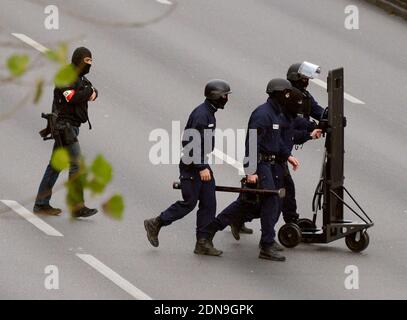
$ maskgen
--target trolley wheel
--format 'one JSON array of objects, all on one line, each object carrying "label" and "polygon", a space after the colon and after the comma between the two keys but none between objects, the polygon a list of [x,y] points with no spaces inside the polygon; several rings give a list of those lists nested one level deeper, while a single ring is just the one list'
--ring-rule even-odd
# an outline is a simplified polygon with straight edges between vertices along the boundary
[{"label": "trolley wheel", "polygon": [[293,223],[290,223],[283,225],[280,229],[278,233],[278,238],[280,243],[284,246],[288,248],[292,248],[296,246],[300,243],[301,239],[301,230],[298,226],[298,225]]},{"label": "trolley wheel", "polygon": [[365,231],[360,231],[350,234],[345,237],[345,242],[347,246],[351,251],[356,252],[360,252],[364,250],[368,247],[369,243],[369,236],[367,232]]},{"label": "trolley wheel", "polygon": [[302,231],[309,230],[314,230],[316,229],[316,225],[315,224],[312,220],[304,218],[300,219],[299,219],[296,223]]}]

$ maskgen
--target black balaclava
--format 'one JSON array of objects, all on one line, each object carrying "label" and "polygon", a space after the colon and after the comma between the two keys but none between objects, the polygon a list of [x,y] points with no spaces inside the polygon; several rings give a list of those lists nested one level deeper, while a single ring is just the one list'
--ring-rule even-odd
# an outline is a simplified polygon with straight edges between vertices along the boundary
[{"label": "black balaclava", "polygon": [[303,93],[299,89],[295,88],[294,87],[290,94],[290,98],[286,100],[284,104],[282,109],[283,113],[287,115],[288,117],[295,118],[298,114],[303,112],[303,105],[305,97]]},{"label": "black balaclava", "polygon": [[302,91],[306,90],[309,84],[309,79],[307,78],[302,78],[296,81],[291,81],[291,84],[296,88]]},{"label": "black balaclava", "polygon": [[226,97],[221,97],[215,100],[210,100],[211,104],[217,109],[224,109],[225,106],[228,101],[228,95],[224,96]]},{"label": "black balaclava", "polygon": [[92,64],[88,64],[84,62],[84,58],[88,58],[86,57],[92,58],[92,54],[90,50],[84,47],[78,47],[74,52],[72,56],[72,63],[79,71],[79,76],[83,76],[89,73]]},{"label": "black balaclava", "polygon": [[271,94],[270,95],[271,98],[278,102],[279,106],[283,108],[288,102],[290,98],[290,91],[286,90],[284,91],[280,91],[274,92]]}]

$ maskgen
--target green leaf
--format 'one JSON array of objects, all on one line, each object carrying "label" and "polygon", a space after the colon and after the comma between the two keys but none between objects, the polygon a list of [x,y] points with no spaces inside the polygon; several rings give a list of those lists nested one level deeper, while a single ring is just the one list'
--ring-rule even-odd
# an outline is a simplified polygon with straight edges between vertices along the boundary
[{"label": "green leaf", "polygon": [[38,104],[42,96],[43,92],[44,80],[42,79],[37,79],[35,88],[36,87],[35,91],[34,100],[33,99],[34,104]]},{"label": "green leaf", "polygon": [[8,58],[7,62],[7,66],[11,74],[15,77],[19,77],[23,75],[26,71],[29,63],[29,56],[27,55],[21,55],[15,54]]},{"label": "green leaf", "polygon": [[122,196],[118,194],[116,194],[110,198],[106,203],[104,203],[102,207],[105,213],[111,217],[115,219],[119,220],[123,218],[123,213],[125,208],[124,201]]},{"label": "green leaf", "polygon": [[55,170],[60,171],[69,168],[70,162],[70,158],[69,154],[67,150],[63,148],[59,148],[54,151],[54,152],[51,159],[51,165]]},{"label": "green leaf", "polygon": [[60,69],[55,76],[54,81],[55,85],[60,88],[68,86],[75,82],[78,76],[76,71],[74,67],[70,64],[67,64],[60,68]]},{"label": "green leaf", "polygon": [[101,194],[105,190],[106,184],[104,184],[99,182],[95,179],[92,180],[88,182],[87,181],[86,187],[90,189],[91,190],[93,194]]},{"label": "green leaf", "polygon": [[51,60],[59,63],[62,65],[64,65],[68,63],[68,47],[66,43],[62,43],[54,50],[50,50],[46,52],[46,56]]},{"label": "green leaf", "polygon": [[112,179],[113,174],[112,173],[112,167],[110,163],[101,155],[98,155],[93,162],[91,167],[91,171],[94,175],[95,180],[99,183],[105,185],[107,185]]},{"label": "green leaf", "polygon": [[74,175],[69,178],[65,185],[67,189],[66,200],[68,206],[71,212],[72,213],[77,210],[84,206],[84,195],[83,191],[86,184],[87,177],[88,173],[88,169],[85,162],[83,158],[81,158],[79,171]]}]

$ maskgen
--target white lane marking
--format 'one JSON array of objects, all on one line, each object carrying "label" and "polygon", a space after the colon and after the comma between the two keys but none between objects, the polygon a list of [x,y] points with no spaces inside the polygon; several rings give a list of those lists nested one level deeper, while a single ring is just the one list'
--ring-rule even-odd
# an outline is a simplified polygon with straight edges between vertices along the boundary
[{"label": "white lane marking", "polygon": [[47,235],[52,236],[63,237],[63,234],[62,234],[51,226],[49,225],[31,212],[19,204],[18,202],[10,200],[0,200],[3,203],[11,209],[36,227]]},{"label": "white lane marking", "polygon": [[174,4],[170,1],[166,0],[156,0],[157,2],[163,4],[170,5]]},{"label": "white lane marking", "polygon": [[213,151],[213,155],[219,159],[223,160],[224,161],[235,168],[239,171],[239,175],[244,175],[244,173],[243,164],[240,162],[231,157],[220,150],[216,148]]},{"label": "white lane marking", "polygon": [[39,43],[29,37],[24,34],[14,33],[12,33],[13,36],[19,39],[25,43],[29,45],[44,54],[50,50]]},{"label": "white lane marking", "polygon": [[[349,94],[345,92],[344,94],[344,98],[352,103],[357,104],[364,104],[366,103],[362,101]],[[323,87],[321,88],[327,89],[327,83],[319,79],[311,79],[311,83],[312,82],[317,85]]]},{"label": "white lane marking", "polygon": [[137,288],[114,271],[105,265],[100,261],[91,255],[87,254],[81,254],[77,253],[76,256],[77,256],[100,273],[118,286],[132,296],[138,300],[151,300],[153,299]]}]

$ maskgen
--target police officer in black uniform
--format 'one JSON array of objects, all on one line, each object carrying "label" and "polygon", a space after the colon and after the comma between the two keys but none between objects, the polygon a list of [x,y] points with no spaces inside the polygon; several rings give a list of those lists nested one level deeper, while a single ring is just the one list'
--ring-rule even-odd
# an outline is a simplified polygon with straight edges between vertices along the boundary
[{"label": "police officer in black uniform", "polygon": [[[55,141],[53,151],[60,147],[64,147],[68,152],[70,156],[70,162],[69,177],[71,181],[76,179],[80,168],[80,146],[78,141],[79,129],[82,123],[88,122],[91,130],[91,126],[88,115],[88,102],[96,99],[98,95],[98,91],[93,87],[91,83],[85,76],[90,70],[92,63],[92,55],[90,50],[84,47],[79,47],[74,52],[72,56],[72,64],[78,72],[78,78],[73,84],[67,87],[54,89],[54,95],[52,111],[57,114],[57,118],[55,128],[58,132],[53,132],[54,136],[60,137],[59,142]],[[52,194],[52,190],[57,180],[59,173],[49,163],[40,184],[33,211],[38,214],[57,215],[61,213],[60,209],[54,208],[49,204]],[[97,213],[97,209],[89,209],[84,204],[83,188],[81,184],[74,181],[76,197],[72,210],[73,217],[88,217]]]},{"label": "police officer in black uniform", "polygon": [[[290,150],[284,143],[282,137],[280,112],[289,100],[292,88],[290,82],[284,79],[273,79],[268,83],[266,91],[269,95],[268,101],[254,110],[249,120],[247,137],[246,138],[246,160],[244,165],[248,183],[253,184],[259,182],[260,188],[273,190],[283,187],[284,163],[288,161],[293,167],[295,171],[299,165],[298,160],[292,156]],[[277,261],[285,261],[285,257],[278,252],[283,249],[275,240],[275,226],[281,213],[281,202],[278,197],[274,196],[263,196],[258,206],[245,203],[241,196],[221,213],[211,224],[206,227],[207,231],[213,235],[218,231],[224,229],[227,225],[236,224],[236,221],[240,221],[246,210],[253,210],[256,214],[260,213],[262,235],[260,242],[260,251],[259,258]],[[255,130],[257,139],[257,154],[253,155],[249,153],[251,149],[250,143],[254,143],[251,130]]]},{"label": "police officer in black uniform", "polygon": [[183,140],[183,155],[179,164],[181,187],[183,199],[173,204],[156,218],[149,219],[144,221],[145,228],[147,232],[147,238],[154,247],[159,247],[158,235],[161,227],[170,225],[175,221],[181,219],[195,208],[198,202],[196,236],[197,240],[194,253],[199,254],[217,256],[221,255],[222,251],[216,249],[213,245],[210,233],[204,228],[214,220],[216,212],[215,182],[213,173],[208,163],[208,154],[212,152],[214,148],[214,131],[216,127],[216,121],[215,114],[219,109],[223,109],[228,100],[228,96],[231,92],[230,85],[225,81],[216,79],[207,83],[204,94],[206,98],[204,102],[194,109],[189,118],[185,128]]},{"label": "police officer in black uniform", "polygon": [[[321,137],[321,129],[316,128],[316,123],[309,118],[312,118],[318,121],[322,119],[324,112],[324,108],[320,106],[307,89],[309,84],[309,80],[317,76],[320,72],[320,67],[308,62],[291,64],[287,72],[287,78],[293,86],[302,92],[303,96],[303,104],[302,117],[298,117],[294,119],[293,127],[295,132],[295,139],[300,142],[296,144],[301,144],[312,139],[317,139]],[[295,186],[288,168],[287,167],[285,178],[286,197],[283,200],[282,212],[285,223],[297,222],[299,218],[295,196]]]}]

